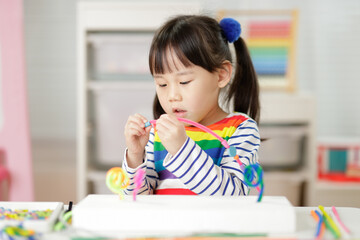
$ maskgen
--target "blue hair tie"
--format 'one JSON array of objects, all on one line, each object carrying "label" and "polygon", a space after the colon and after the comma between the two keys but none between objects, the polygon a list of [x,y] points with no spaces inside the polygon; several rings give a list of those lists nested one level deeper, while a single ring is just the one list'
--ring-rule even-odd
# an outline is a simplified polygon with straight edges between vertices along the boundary
[{"label": "blue hair tie", "polygon": [[232,43],[239,39],[241,32],[241,26],[239,22],[232,18],[223,18],[219,23],[222,29],[225,34],[226,38],[228,41],[228,42]]}]

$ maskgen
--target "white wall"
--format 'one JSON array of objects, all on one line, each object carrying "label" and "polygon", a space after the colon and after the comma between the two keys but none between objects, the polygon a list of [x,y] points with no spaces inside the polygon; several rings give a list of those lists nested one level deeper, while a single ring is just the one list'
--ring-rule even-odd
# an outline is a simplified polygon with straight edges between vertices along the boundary
[{"label": "white wall", "polygon": [[25,42],[25,48],[27,71],[30,125],[30,132],[32,139],[32,147],[35,193],[35,201],[59,201],[67,203],[76,199],[75,177],[76,173],[76,144],[75,140],[76,134],[76,41],[75,34],[76,30],[75,13],[76,1],[68,0],[24,0]]},{"label": "white wall", "polygon": [[54,0],[33,0],[24,2],[25,40],[27,73],[29,98],[30,124],[32,138],[59,138],[74,139],[76,135],[76,118],[76,39],[75,35],[76,27],[76,20],[75,11],[76,1],[70,0],[64,0],[60,1]]},{"label": "white wall", "polygon": [[315,86],[314,90],[318,97],[318,110],[319,136],[335,135],[360,136],[360,40],[360,1],[352,0],[353,1],[318,0],[314,6],[317,10],[314,25],[314,40],[315,44],[314,53],[315,60],[314,65]]},{"label": "white wall", "polygon": [[[319,136],[334,135],[343,135],[360,136],[360,126],[359,67],[360,47],[356,42],[360,42],[360,29],[358,25],[360,21],[360,2],[356,0],[341,1],[331,0],[256,0],[227,0],[223,1],[213,0],[201,0],[205,13],[213,13],[219,8],[272,9],[281,9],[298,8],[300,13],[297,54],[297,82],[299,91],[310,91],[318,97],[318,130]],[[76,1],[70,0],[32,0],[24,1],[27,74],[29,93],[31,132],[32,138],[46,138],[75,139],[76,131],[76,39],[75,35],[76,27]]]}]

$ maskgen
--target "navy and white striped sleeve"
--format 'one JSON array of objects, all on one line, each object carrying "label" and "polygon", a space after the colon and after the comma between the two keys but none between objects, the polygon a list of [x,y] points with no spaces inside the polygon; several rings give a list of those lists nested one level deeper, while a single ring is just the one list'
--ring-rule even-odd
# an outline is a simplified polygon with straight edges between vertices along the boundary
[{"label": "navy and white striped sleeve", "polygon": [[126,172],[129,178],[130,182],[129,186],[123,192],[128,195],[133,193],[132,192],[135,190],[134,177],[137,169],[142,168],[146,173],[144,180],[141,187],[138,192],[138,194],[153,194],[157,186],[158,182],[158,175],[155,170],[154,157],[154,135],[153,130],[150,133],[150,138],[148,143],[145,148],[144,159],[144,163],[134,169],[129,167],[127,163],[126,155],[127,149],[125,150],[124,159],[122,167]]},{"label": "navy and white striped sleeve", "polygon": [[[239,165],[234,158],[230,156],[227,150],[224,153],[219,167],[217,166],[208,154],[199,147],[189,136],[183,146],[176,155],[165,159],[164,166],[176,176],[192,191],[198,194],[207,195],[247,195],[248,191],[246,184],[244,182],[244,174]],[[234,146],[241,161],[246,165],[253,163],[258,162],[258,151],[260,144],[260,139],[258,129],[255,121],[248,119],[238,126],[235,132],[228,141],[229,145]]]},{"label": "navy and white striped sleeve", "polygon": [[[258,152],[260,145],[260,137],[258,127],[255,121],[251,119],[248,119],[238,126],[235,132],[228,141],[228,144],[236,148],[236,153],[239,157],[239,159],[242,163],[244,165],[242,169],[248,165],[258,163]],[[245,194],[246,196],[248,192],[248,188],[246,184],[244,184],[244,174],[240,167],[239,163],[233,158],[235,157],[230,156],[228,151],[225,151],[221,162],[220,167],[237,178],[241,181],[244,195]]]}]

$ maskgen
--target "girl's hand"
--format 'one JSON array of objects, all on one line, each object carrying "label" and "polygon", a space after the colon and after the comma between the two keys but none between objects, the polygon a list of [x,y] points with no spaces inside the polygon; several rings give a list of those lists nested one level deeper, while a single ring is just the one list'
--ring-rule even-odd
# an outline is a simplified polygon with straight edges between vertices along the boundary
[{"label": "girl's hand", "polygon": [[125,125],[124,136],[125,134],[126,145],[128,149],[127,154],[127,162],[129,167],[134,168],[138,166],[143,163],[143,158],[145,147],[149,139],[149,134],[152,126],[145,128],[145,124],[148,120],[140,114],[130,115]]},{"label": "girl's hand", "polygon": [[174,156],[180,149],[186,141],[187,137],[185,129],[184,124],[178,120],[175,116],[173,116],[166,114],[164,114],[160,116],[160,117],[156,122],[156,129],[159,137],[163,145],[167,150],[170,154]]}]

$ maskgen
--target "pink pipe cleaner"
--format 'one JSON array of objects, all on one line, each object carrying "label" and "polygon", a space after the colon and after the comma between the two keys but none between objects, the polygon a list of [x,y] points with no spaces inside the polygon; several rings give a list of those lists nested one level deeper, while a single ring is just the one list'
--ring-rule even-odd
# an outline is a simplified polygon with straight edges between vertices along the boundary
[{"label": "pink pipe cleaner", "polygon": [[335,207],[333,206],[332,205],[331,209],[333,212],[337,220],[343,229],[349,234],[350,234],[350,231],[341,220],[339,215]]},{"label": "pink pipe cleaner", "polygon": [[[176,118],[180,121],[190,124],[199,128],[211,134],[219,140],[225,148],[229,148],[230,147],[226,140],[225,140],[218,135],[214,132],[208,128],[196,122],[192,121],[188,119],[182,118]],[[156,124],[156,120],[151,120],[150,123],[152,124]],[[145,126],[147,126],[146,124]]]},{"label": "pink pipe cleaner", "polygon": [[135,177],[134,175],[134,180],[135,188],[133,192],[133,201],[136,201],[136,196],[138,192],[141,187],[145,174],[145,170],[144,170],[140,168],[136,171]]}]

